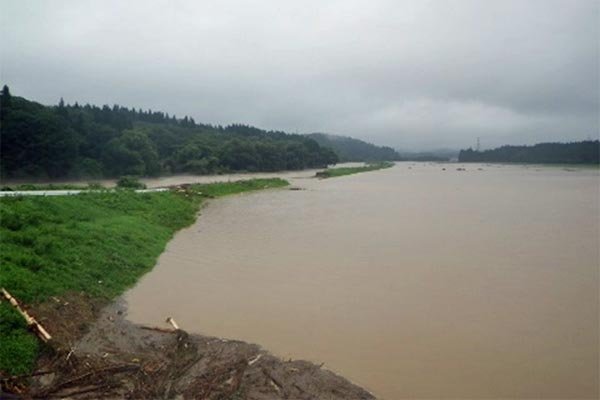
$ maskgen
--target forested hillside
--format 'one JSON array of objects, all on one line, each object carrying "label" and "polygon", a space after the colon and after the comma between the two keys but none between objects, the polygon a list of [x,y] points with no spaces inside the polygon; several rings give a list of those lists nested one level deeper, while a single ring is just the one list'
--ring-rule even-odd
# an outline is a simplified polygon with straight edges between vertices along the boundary
[{"label": "forested hillside", "polygon": [[471,149],[461,150],[459,154],[459,162],[503,162],[526,163],[533,163],[596,164],[600,163],[600,144],[598,140],[588,140],[586,141],[567,143],[542,143],[531,146],[504,146],[494,149],[482,151],[475,151]]},{"label": "forested hillside", "polygon": [[339,161],[333,151],[321,146],[314,140],[302,135],[263,130],[245,125],[216,126],[199,124],[189,117],[179,118],[162,112],[131,109],[117,105],[99,107],[90,105],[66,104],[61,100],[57,106],[45,106],[11,94],[8,87],[4,85],[0,101],[0,138],[1,174],[3,178],[12,177],[18,178],[113,177],[124,175],[155,175],[173,173],[205,174],[232,171],[272,171],[322,167]]},{"label": "forested hillside", "polygon": [[383,146],[378,146],[356,139],[348,137],[319,133],[315,133],[306,135],[315,140],[321,145],[332,149],[338,156],[341,162],[356,161],[396,161],[401,159],[400,155],[392,148]]}]

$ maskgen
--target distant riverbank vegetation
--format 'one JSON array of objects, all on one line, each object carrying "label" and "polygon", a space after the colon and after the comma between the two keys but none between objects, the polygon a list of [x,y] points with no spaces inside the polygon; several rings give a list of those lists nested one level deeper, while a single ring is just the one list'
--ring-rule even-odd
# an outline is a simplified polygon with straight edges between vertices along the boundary
[{"label": "distant riverbank vegetation", "polygon": [[597,140],[588,140],[586,141],[567,143],[542,143],[531,146],[504,146],[494,149],[482,151],[476,151],[472,149],[461,150],[459,154],[459,162],[492,162],[515,163],[559,164],[600,164],[600,142]]},{"label": "distant riverbank vegetation", "polygon": [[268,178],[266,179],[260,179],[242,180],[230,182],[199,184],[193,184],[191,187],[193,192],[204,197],[219,197],[227,195],[251,191],[276,188],[284,187],[289,185],[289,182],[280,178]]},{"label": "distant riverbank vegetation", "polygon": [[46,106],[11,94],[8,87],[4,86],[0,98],[0,151],[2,158],[0,173],[2,178],[86,178],[117,177],[125,175],[148,176],[177,173],[210,174],[234,171],[273,171],[325,167],[338,162],[338,157],[331,149],[321,146],[314,140],[304,135],[262,130],[251,126],[236,124],[223,127],[197,123],[188,116],[181,118],[163,112],[123,107],[118,105],[97,107],[92,105],[68,104],[61,100],[57,106]]},{"label": "distant riverbank vegetation", "polygon": [[380,162],[376,163],[371,163],[364,166],[353,167],[349,167],[329,168],[323,171],[317,172],[315,177],[322,178],[329,178],[336,177],[377,170],[387,168],[394,166],[394,162]]},{"label": "distant riverbank vegetation", "polygon": [[[136,282],[139,277],[151,269],[167,243],[176,231],[194,222],[196,214],[203,199],[256,190],[286,186],[288,181],[277,178],[194,185],[170,191],[138,194],[131,190],[95,191],[78,195],[45,197],[41,196],[1,198],[0,206],[0,286],[5,288],[18,299],[28,305],[48,301],[53,297],[74,291],[86,293],[96,298],[108,300],[121,293]],[[21,374],[30,370],[38,353],[38,343],[36,337],[26,329],[24,319],[5,302],[0,305],[0,371],[9,374]]]}]

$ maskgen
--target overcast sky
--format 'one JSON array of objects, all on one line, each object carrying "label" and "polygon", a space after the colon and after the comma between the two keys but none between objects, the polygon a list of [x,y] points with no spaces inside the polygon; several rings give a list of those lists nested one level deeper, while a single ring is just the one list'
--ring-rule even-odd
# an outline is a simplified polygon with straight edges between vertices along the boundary
[{"label": "overcast sky", "polygon": [[370,0],[159,1],[23,1],[0,0],[1,81],[16,94],[47,104],[56,104],[61,96],[69,103],[118,104],[193,116],[199,122],[226,124],[238,121],[264,128],[300,132],[326,132],[350,136],[406,150],[474,146],[478,135],[484,148],[507,143],[517,144],[597,138],[599,133],[599,51],[600,1],[577,0],[380,1]]}]

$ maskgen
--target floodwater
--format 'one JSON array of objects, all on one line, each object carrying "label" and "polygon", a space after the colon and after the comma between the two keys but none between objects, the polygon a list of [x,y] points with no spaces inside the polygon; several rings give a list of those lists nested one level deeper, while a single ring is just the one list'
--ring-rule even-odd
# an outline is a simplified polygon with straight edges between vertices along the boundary
[{"label": "floodwater", "polygon": [[305,191],[272,190],[218,199],[205,206],[197,223],[175,235],[153,271],[126,294],[131,321],[161,326],[169,315],[188,331],[258,343],[281,357],[311,360],[344,376],[385,399],[420,398],[598,398],[599,377],[599,170],[494,165],[401,163],[390,169],[325,180],[290,179]]},{"label": "floodwater", "polygon": [[[211,175],[188,175],[180,174],[167,176],[153,177],[143,177],[138,180],[143,183],[150,189],[159,188],[187,183],[209,183],[260,178],[269,178],[280,177],[286,179],[291,179],[303,177],[313,177],[317,171],[324,170],[322,169],[308,169],[296,171],[268,172],[259,172],[249,173],[235,172],[227,174]],[[76,180],[40,180],[34,181],[28,180],[12,179],[3,181],[2,184],[7,186],[32,183],[39,184],[64,184],[85,185],[89,183],[96,183],[108,188],[116,187],[117,179],[95,179],[91,178],[86,180],[74,179]],[[335,167],[341,167],[357,165],[363,165],[363,163],[342,163]]]}]

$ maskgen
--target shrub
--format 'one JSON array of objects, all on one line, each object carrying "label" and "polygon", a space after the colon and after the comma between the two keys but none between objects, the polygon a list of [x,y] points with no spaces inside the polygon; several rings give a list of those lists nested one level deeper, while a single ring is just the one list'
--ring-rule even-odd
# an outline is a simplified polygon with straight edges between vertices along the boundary
[{"label": "shrub", "polygon": [[138,189],[145,189],[146,187],[145,183],[140,182],[138,178],[134,176],[123,176],[118,179],[117,183],[117,187],[119,188]]}]

